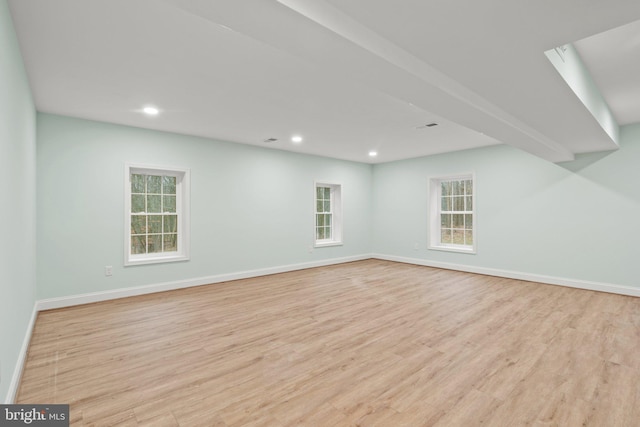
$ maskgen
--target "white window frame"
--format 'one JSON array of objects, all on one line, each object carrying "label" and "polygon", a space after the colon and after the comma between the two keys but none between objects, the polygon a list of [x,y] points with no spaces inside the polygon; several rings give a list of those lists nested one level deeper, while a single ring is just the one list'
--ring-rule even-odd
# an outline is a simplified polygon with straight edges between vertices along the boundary
[{"label": "white window frame", "polygon": [[[434,177],[429,178],[429,187],[428,191],[429,197],[429,225],[428,248],[434,250],[446,251],[473,254],[477,254],[477,219],[476,180],[474,172]],[[471,196],[473,208],[471,211],[459,211],[462,213],[471,214],[473,223],[472,233],[473,245],[463,245],[448,243],[442,243],[441,238],[441,183],[444,181],[452,181],[454,180],[471,180],[473,183]]]},{"label": "white window frame", "polygon": [[[314,247],[338,246],[343,244],[343,227],[342,204],[342,185],[337,183],[332,183],[325,181],[316,181],[314,184],[313,199],[313,210],[314,214],[313,225],[314,223],[313,231]],[[326,187],[330,188],[330,199],[332,220],[331,227],[331,239],[317,239],[317,204],[317,187]]]},{"label": "white window frame", "polygon": [[[124,174],[125,199],[124,204],[124,265],[128,266],[183,261],[189,260],[190,256],[190,170],[185,168],[158,166],[130,163],[126,163]],[[178,239],[177,243],[178,251],[147,254],[131,254],[131,178],[132,174],[176,176],[176,212],[178,216]]]}]

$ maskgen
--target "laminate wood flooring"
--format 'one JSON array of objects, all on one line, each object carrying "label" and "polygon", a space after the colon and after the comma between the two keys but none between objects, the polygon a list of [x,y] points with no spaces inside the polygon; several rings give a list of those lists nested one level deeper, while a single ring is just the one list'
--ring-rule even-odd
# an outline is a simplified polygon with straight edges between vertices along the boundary
[{"label": "laminate wood flooring", "polygon": [[362,261],[41,312],[37,319],[18,396],[18,403],[70,403],[72,426],[392,426],[581,426],[632,427],[640,425],[640,299],[617,295],[376,260]]}]

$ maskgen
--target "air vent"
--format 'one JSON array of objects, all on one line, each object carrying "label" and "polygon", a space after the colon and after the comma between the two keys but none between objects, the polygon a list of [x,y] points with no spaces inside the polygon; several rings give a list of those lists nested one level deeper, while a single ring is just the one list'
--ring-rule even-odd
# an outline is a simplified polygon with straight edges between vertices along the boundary
[{"label": "air vent", "polygon": [[277,141],[277,138],[269,138],[264,140],[265,143],[272,143]]},{"label": "air vent", "polygon": [[416,129],[422,129],[437,126],[438,124],[439,123],[431,122],[433,123],[424,124],[426,125],[417,126]]}]

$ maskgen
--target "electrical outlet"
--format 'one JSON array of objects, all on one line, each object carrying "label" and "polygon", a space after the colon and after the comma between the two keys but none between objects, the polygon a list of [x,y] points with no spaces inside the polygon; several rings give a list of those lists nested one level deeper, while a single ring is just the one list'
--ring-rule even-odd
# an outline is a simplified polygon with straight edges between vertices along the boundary
[{"label": "electrical outlet", "polygon": [[113,267],[111,266],[105,266],[105,276],[112,276],[113,272]]},{"label": "electrical outlet", "polygon": [[313,246],[310,245],[308,249],[308,252],[311,253],[313,252]]},{"label": "electrical outlet", "polygon": [[414,245],[414,250],[419,250],[420,246],[419,243],[416,242]]}]

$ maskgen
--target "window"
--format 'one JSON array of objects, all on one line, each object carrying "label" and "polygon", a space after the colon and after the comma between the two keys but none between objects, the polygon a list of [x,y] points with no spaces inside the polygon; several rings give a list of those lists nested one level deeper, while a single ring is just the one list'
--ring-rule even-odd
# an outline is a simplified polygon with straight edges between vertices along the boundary
[{"label": "window", "polygon": [[315,246],[329,246],[342,244],[342,223],[341,200],[341,186],[337,184],[315,183]]},{"label": "window", "polygon": [[125,194],[125,265],[132,265],[186,260],[189,258],[189,171],[182,169],[126,165]]},{"label": "window", "polygon": [[429,248],[441,250],[475,253],[476,247],[474,220],[474,178],[472,173],[458,176],[434,178],[430,179],[430,231]]}]

